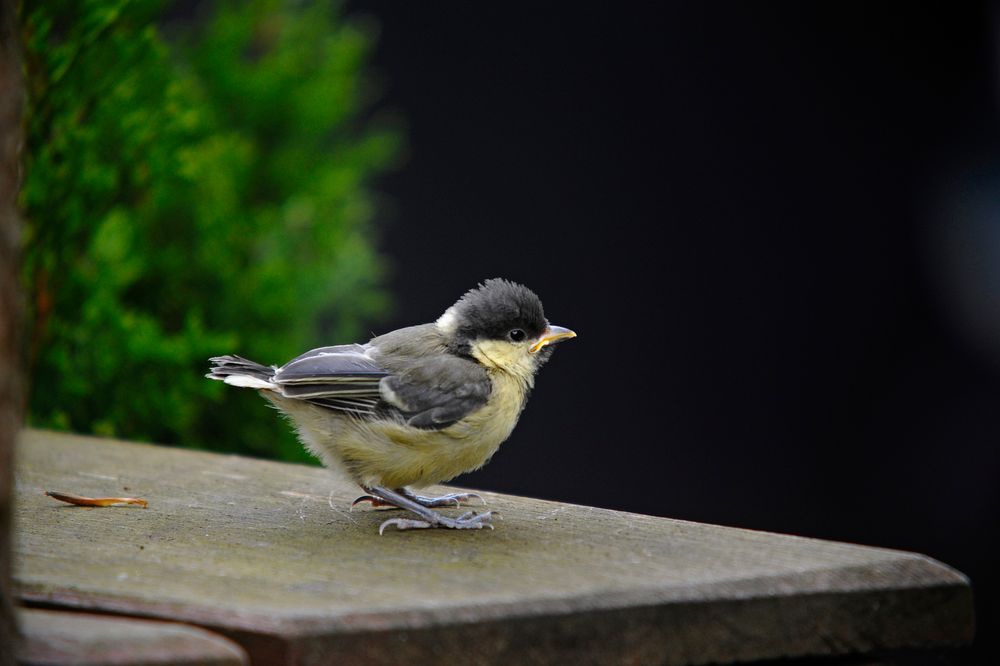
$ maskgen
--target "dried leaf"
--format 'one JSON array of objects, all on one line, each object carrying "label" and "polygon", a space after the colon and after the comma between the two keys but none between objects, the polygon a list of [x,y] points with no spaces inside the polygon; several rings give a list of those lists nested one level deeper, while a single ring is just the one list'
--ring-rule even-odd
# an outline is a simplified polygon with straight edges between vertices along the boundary
[{"label": "dried leaf", "polygon": [[54,491],[46,491],[45,494],[57,500],[80,506],[101,507],[108,507],[130,505],[137,505],[147,509],[148,503],[145,499],[126,497],[111,497],[95,498],[85,497],[73,494]]}]

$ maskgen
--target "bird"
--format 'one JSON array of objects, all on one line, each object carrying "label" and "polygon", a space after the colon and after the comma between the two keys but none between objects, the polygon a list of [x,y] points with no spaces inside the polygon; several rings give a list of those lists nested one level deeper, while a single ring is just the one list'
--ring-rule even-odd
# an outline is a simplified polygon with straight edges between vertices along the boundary
[{"label": "bird", "polygon": [[453,518],[434,509],[486,503],[477,493],[457,493],[427,498],[413,490],[440,483],[484,466],[513,431],[531,393],[539,369],[549,360],[557,343],[576,337],[575,331],[548,323],[539,297],[526,286],[500,277],[479,282],[433,322],[397,329],[361,343],[319,347],[299,355],[281,366],[266,366],[233,354],[211,358],[207,377],[237,387],[255,389],[289,419],[303,445],[331,469],[358,484],[366,492],[352,503],[406,510],[409,517],[388,519],[379,526],[380,535],[390,526],[402,530],[433,528],[466,529],[493,529],[494,511],[469,511]]}]

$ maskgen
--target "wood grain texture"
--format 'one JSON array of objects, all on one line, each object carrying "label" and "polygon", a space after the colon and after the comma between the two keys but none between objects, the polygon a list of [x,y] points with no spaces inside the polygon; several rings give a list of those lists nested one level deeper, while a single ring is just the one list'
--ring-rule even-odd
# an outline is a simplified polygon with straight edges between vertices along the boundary
[{"label": "wood grain texture", "polygon": [[[184,621],[204,626],[237,639],[257,663],[335,664],[425,663],[448,660],[458,663],[625,663],[693,664],[957,645],[972,639],[972,603],[968,580],[954,569],[917,554],[694,523],[487,493],[483,497],[506,518],[491,532],[420,531],[376,533],[387,511],[346,511],[360,491],[318,468],[91,438],[29,431],[21,439],[17,472],[16,582],[21,598],[29,602]],[[53,487],[85,495],[131,494],[148,499],[149,508],[84,508],[59,504],[42,494]]]},{"label": "wood grain texture", "polygon": [[232,641],[198,628],[176,623],[44,610],[23,609],[18,613],[23,639],[18,655],[18,663],[24,666],[42,665],[47,666],[152,666],[156,665],[241,666],[249,663],[246,653]]}]

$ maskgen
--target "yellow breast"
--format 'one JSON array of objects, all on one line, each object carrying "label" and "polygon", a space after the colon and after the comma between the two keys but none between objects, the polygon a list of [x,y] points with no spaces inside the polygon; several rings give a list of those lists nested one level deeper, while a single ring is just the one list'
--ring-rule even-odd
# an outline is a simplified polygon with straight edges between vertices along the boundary
[{"label": "yellow breast", "polygon": [[485,405],[457,423],[443,430],[419,430],[397,422],[354,422],[330,442],[350,475],[363,485],[377,485],[393,488],[408,486],[421,487],[447,481],[462,473],[477,469],[484,465],[512,432],[523,408],[527,393],[525,384],[507,373],[491,372],[493,383],[490,399]]}]

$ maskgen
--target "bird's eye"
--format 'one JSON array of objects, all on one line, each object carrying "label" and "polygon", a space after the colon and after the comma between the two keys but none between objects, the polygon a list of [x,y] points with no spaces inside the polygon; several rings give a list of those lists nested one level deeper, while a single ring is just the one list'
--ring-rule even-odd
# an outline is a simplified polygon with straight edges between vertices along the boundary
[{"label": "bird's eye", "polygon": [[508,335],[511,340],[515,342],[519,342],[525,339],[526,335],[525,331],[521,329],[517,328],[511,330]]}]

